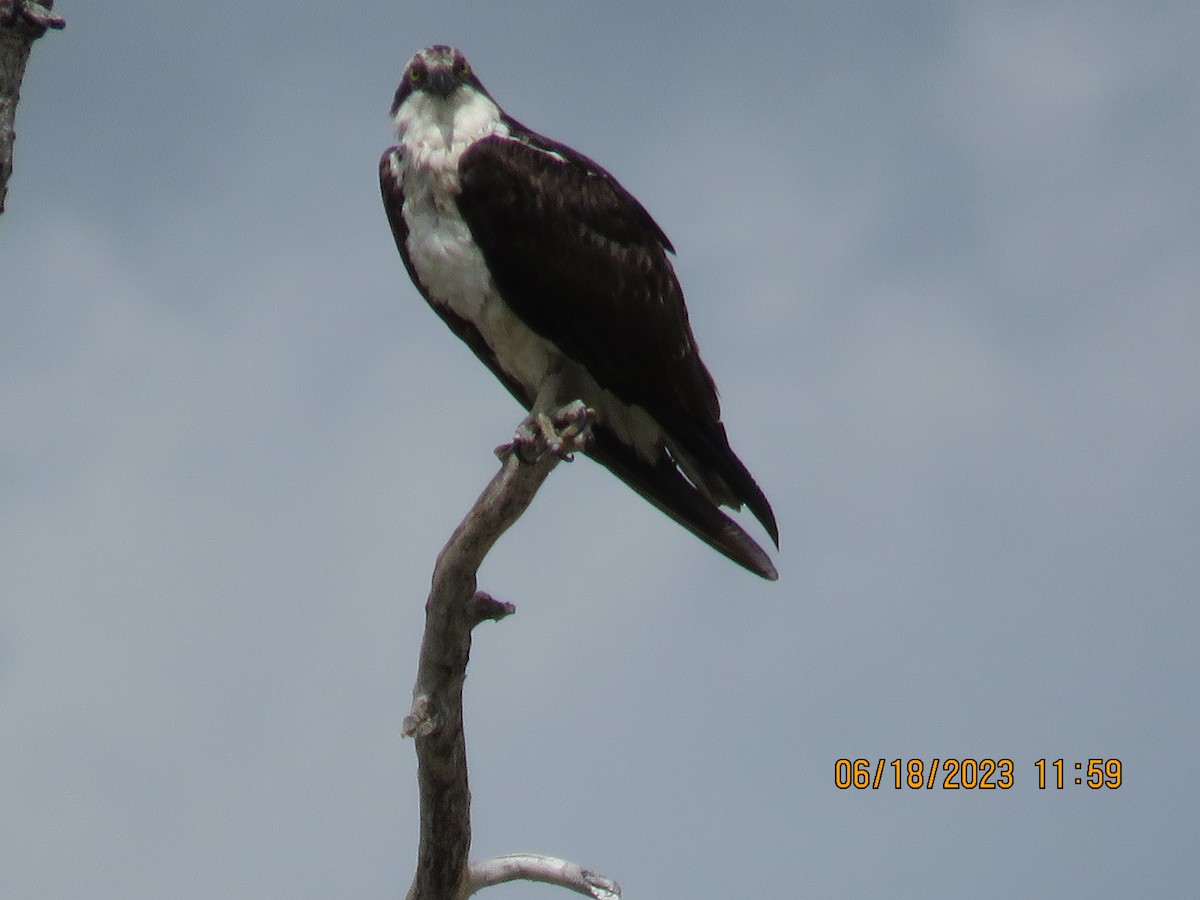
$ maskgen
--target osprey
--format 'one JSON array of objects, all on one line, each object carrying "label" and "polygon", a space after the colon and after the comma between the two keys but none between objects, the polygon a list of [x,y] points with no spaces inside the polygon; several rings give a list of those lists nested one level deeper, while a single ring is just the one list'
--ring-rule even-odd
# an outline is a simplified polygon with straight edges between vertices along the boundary
[{"label": "osprey", "polygon": [[713,379],[698,355],[681,289],[668,256],[675,248],[642,205],[603,168],[575,150],[535,133],[502,112],[459,51],[441,44],[418,52],[407,65],[391,107],[398,143],[383,154],[379,169],[383,201],[395,241],[411,279],[434,310],[534,417],[577,399],[596,413],[587,453],[656,506],[732,560],[766,579],[777,579],[776,569],[763,549],[718,507],[749,508],[778,547],[778,529],[768,500],[728,444]]}]

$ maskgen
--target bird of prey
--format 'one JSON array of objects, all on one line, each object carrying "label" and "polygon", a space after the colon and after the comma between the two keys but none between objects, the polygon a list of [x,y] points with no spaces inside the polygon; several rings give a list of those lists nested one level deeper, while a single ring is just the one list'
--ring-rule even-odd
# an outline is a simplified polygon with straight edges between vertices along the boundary
[{"label": "bird of prey", "polygon": [[586,454],[610,470],[650,502],[733,561],[769,580],[779,577],[770,558],[747,532],[718,508],[748,506],[778,547],[778,530],[770,503],[728,443],[714,382],[697,351],[679,283],[668,256],[675,248],[648,212],[611,174],[581,153],[528,129],[500,109],[459,50],[439,44],[418,52],[407,65],[390,109],[398,142],[382,155],[379,170],[383,201],[395,241],[411,279],[433,309],[534,417],[579,399],[596,413]]}]

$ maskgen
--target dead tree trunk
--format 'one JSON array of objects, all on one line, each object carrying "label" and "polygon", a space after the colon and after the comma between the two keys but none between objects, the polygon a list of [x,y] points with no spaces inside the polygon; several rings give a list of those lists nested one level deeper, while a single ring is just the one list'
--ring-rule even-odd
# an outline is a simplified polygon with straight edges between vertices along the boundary
[{"label": "dead tree trunk", "polygon": [[51,13],[54,0],[0,0],[0,214],[4,211],[8,183],[13,167],[14,122],[22,79],[33,42],[49,28],[62,29],[65,22]]},{"label": "dead tree trunk", "polygon": [[468,860],[471,837],[470,804],[462,713],[462,692],[474,626],[487,619],[498,620],[514,612],[515,607],[477,590],[476,572],[496,540],[522,514],[559,460],[582,448],[588,437],[590,412],[579,402],[556,411],[548,420],[558,432],[552,439],[559,455],[548,450],[545,428],[529,429],[532,435],[497,450],[503,464],[438,556],[432,580],[411,713],[404,721],[403,734],[415,737],[420,795],[420,833],[416,873],[407,900],[462,900],[488,885],[519,879],[557,884],[598,900],[615,900],[621,895],[615,882],[571,863],[538,855],[505,856],[472,864]]}]

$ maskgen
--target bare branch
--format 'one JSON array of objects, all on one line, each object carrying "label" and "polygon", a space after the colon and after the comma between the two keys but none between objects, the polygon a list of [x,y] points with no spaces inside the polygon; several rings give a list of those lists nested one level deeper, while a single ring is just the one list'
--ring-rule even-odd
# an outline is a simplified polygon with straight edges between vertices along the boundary
[{"label": "bare branch", "polygon": [[546,856],[526,854],[513,854],[472,863],[469,868],[467,883],[460,897],[463,900],[485,887],[517,880],[525,880],[550,884],[564,887],[595,900],[619,900],[621,894],[619,886],[614,880],[590,871],[568,861]]},{"label": "bare branch", "polygon": [[15,113],[21,84],[33,41],[40,37],[49,28],[62,29],[66,22],[51,13],[54,0],[0,0],[0,213],[3,213],[8,182],[13,166],[13,146],[15,138]]},{"label": "bare branch", "polygon": [[500,535],[518,519],[558,461],[586,445],[592,413],[578,401],[538,420],[538,428],[519,428],[517,440],[497,450],[503,464],[438,556],[426,605],[426,625],[420,653],[411,713],[404,721],[403,734],[415,737],[420,795],[420,832],[417,869],[407,900],[446,900],[460,896],[467,882],[470,839],[470,799],[462,721],[462,691],[470,649],[472,627],[486,619],[501,619],[516,608],[477,591],[476,574],[482,561]]}]

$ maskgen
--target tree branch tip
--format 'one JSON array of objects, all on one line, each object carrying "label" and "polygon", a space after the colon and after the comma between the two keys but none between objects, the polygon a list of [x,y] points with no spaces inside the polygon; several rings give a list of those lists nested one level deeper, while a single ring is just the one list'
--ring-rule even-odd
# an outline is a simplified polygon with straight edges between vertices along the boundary
[{"label": "tree branch tip", "polygon": [[485,592],[477,591],[468,602],[466,610],[467,619],[472,628],[485,620],[499,621],[516,612],[516,605],[510,602],[497,600]]},{"label": "tree branch tip", "polygon": [[15,21],[18,16],[36,28],[40,28],[43,32],[47,29],[61,30],[65,27],[65,20],[51,13],[54,0],[0,0],[0,23]]},{"label": "tree branch tip", "polygon": [[523,880],[556,885],[597,900],[620,900],[621,890],[616,881],[566,860],[535,854],[510,854],[470,863],[460,899],[469,897],[485,887],[517,880]]}]

